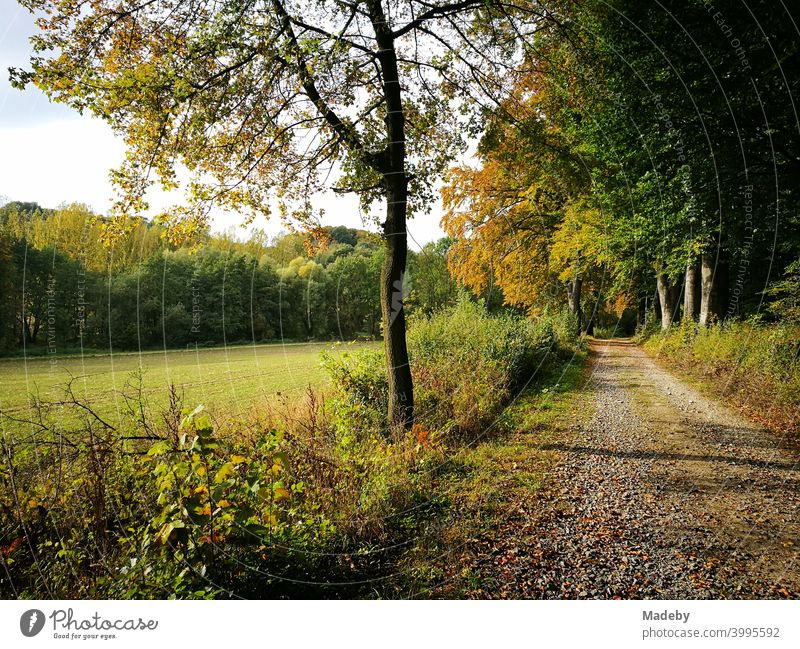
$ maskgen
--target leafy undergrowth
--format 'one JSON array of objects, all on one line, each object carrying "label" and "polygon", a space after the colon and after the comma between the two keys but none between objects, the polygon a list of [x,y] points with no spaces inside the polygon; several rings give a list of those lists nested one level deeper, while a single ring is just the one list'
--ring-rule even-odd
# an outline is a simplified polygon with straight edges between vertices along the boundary
[{"label": "leafy undergrowth", "polygon": [[[464,303],[413,324],[409,339],[418,397],[416,422],[411,430],[395,430],[385,422],[387,391],[382,354],[374,352],[347,354],[323,360],[336,388],[326,395],[310,390],[303,400],[285,400],[268,410],[255,410],[246,417],[215,420],[200,407],[189,411],[173,391],[166,411],[152,411],[140,389],[128,391],[119,425],[104,419],[69,391],[59,403],[40,403],[33,420],[13,422],[29,432],[0,440],[0,596],[27,598],[77,598],[362,597],[407,593],[420,573],[409,566],[432,532],[472,524],[461,520],[492,506],[493,492],[511,487],[521,498],[539,485],[538,457],[517,431],[536,429],[561,407],[561,395],[572,383],[575,368],[569,361],[582,353],[574,322],[566,315],[530,320],[508,316],[490,316],[476,304]],[[506,408],[510,397],[535,379],[535,384],[515,406]]]},{"label": "leafy undergrowth", "polygon": [[787,324],[762,324],[747,322],[731,322],[702,328],[691,322],[684,322],[666,333],[656,333],[644,341],[644,348],[669,365],[696,380],[701,388],[712,395],[723,398],[727,404],[736,408],[751,418],[777,433],[796,436],[800,430],[800,326]]},{"label": "leafy undergrowth", "polygon": [[493,553],[496,540],[505,534],[513,535],[514,529],[536,511],[536,495],[546,482],[548,473],[558,460],[558,453],[545,448],[569,432],[569,428],[586,414],[578,405],[581,387],[587,376],[584,353],[580,353],[559,366],[552,368],[534,385],[530,386],[506,409],[494,428],[472,445],[459,449],[443,464],[432,485],[441,500],[436,517],[427,521],[412,545],[399,560],[401,577],[391,584],[390,596],[451,598],[490,597],[495,585],[483,582],[486,577],[474,568],[484,557]]}]

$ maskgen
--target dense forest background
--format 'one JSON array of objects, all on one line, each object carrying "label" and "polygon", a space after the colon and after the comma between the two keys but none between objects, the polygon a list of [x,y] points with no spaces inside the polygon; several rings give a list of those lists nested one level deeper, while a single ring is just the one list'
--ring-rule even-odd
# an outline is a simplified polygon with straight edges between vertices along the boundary
[{"label": "dense forest background", "polygon": [[[284,233],[271,239],[257,231],[242,239],[232,230],[224,234],[207,234],[181,247],[169,246],[162,227],[143,220],[110,249],[102,244],[103,219],[81,204],[46,210],[35,203],[10,202],[0,208],[0,280],[3,284],[0,318],[0,348],[3,352],[58,353],[75,348],[127,350],[258,341],[373,338],[380,336],[379,274],[384,252],[378,235],[341,226],[322,230],[319,240],[301,233]],[[448,239],[441,239],[410,255],[406,296],[408,309],[428,313],[453,303],[460,289],[447,270]],[[500,299],[488,291],[491,304]]]}]

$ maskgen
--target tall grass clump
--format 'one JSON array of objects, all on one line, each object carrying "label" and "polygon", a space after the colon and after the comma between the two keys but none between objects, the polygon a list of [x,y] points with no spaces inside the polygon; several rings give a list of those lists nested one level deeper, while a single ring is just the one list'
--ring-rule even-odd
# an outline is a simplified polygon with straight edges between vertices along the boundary
[{"label": "tall grass clump", "polygon": [[534,320],[506,314],[490,315],[478,304],[465,300],[452,308],[412,322],[409,333],[409,347],[416,388],[418,418],[428,426],[455,437],[474,437],[493,421],[515,391],[525,386],[538,372],[542,372],[568,352],[568,345],[575,342],[570,333],[574,323],[562,315]]}]

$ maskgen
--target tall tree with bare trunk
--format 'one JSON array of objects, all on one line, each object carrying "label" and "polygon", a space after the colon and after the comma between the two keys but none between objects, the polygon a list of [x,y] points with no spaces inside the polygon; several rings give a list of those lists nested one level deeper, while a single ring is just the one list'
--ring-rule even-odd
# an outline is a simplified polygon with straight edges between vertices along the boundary
[{"label": "tall tree with bare trunk", "polygon": [[256,215],[277,212],[312,229],[319,223],[314,197],[326,188],[357,193],[367,211],[377,200],[385,206],[381,225],[387,252],[381,276],[381,304],[389,388],[388,423],[410,426],[413,418],[413,385],[406,346],[403,289],[407,252],[406,218],[431,206],[433,183],[479,125],[475,108],[497,104],[506,94],[524,42],[538,27],[546,13],[535,3],[497,0],[210,0],[98,0],[88,3],[65,0],[19,0],[35,14],[42,32],[33,38],[32,69],[11,71],[15,85],[36,84],[54,99],[102,117],[126,140],[127,160],[112,176],[120,192],[107,233],[112,240],[146,209],[145,194],[157,178],[169,190],[185,184],[188,193],[181,205],[160,215],[175,239],[190,237],[203,228],[213,207]]}]

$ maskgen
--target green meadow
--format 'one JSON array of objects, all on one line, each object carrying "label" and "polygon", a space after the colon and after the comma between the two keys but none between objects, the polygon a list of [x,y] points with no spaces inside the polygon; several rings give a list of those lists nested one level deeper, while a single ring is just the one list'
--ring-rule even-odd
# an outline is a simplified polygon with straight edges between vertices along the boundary
[{"label": "green meadow", "polygon": [[[136,396],[140,384],[149,408],[164,408],[169,402],[169,386],[173,384],[186,407],[202,404],[212,412],[224,412],[229,417],[245,413],[257,405],[282,396],[293,397],[301,394],[309,387],[324,387],[328,379],[320,364],[320,351],[362,348],[376,343],[351,343],[347,345],[328,343],[292,343],[97,355],[17,358],[0,360],[0,410],[17,418],[26,418],[31,415],[34,401],[56,402],[64,399],[66,386],[71,380],[74,397],[89,404],[105,417],[120,419],[126,408],[125,395]],[[0,426],[9,426],[7,419]]]}]

